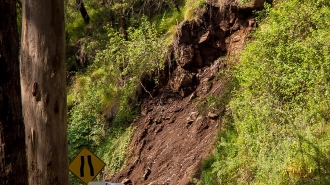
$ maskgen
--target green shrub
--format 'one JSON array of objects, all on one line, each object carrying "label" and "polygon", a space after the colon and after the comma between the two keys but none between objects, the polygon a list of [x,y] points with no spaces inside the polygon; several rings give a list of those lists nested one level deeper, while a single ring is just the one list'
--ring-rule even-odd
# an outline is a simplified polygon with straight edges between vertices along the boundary
[{"label": "green shrub", "polygon": [[187,0],[184,9],[184,19],[186,20],[190,20],[196,18],[196,17],[201,15],[201,13],[205,10],[206,6],[206,1],[204,0]]},{"label": "green shrub", "polygon": [[126,40],[118,33],[111,28],[105,27],[108,33],[109,40],[104,50],[97,51],[94,62],[90,65],[84,73],[77,73],[76,77],[69,94],[70,99],[69,106],[69,143],[70,159],[72,159],[83,146],[87,146],[89,149],[98,153],[100,158],[107,162],[105,171],[111,174],[120,169],[125,163],[125,159],[126,147],[133,133],[133,128],[129,127],[129,123],[134,119],[137,113],[139,103],[136,98],[137,87],[140,83],[142,76],[162,69],[163,65],[163,58],[165,50],[164,42],[153,25],[144,20],[139,28],[132,28],[128,29],[128,40]]},{"label": "green shrub", "polygon": [[278,4],[272,9],[268,9],[267,16],[254,35],[254,39],[246,46],[234,75],[237,79],[240,87],[236,92],[229,106],[232,118],[227,121],[220,137],[215,161],[212,166],[212,171],[217,177],[219,184],[324,184],[329,183],[330,147],[329,137],[330,137],[329,117],[330,106],[330,46],[327,42],[330,38],[330,2],[323,0],[314,1],[310,0],[288,0]]}]

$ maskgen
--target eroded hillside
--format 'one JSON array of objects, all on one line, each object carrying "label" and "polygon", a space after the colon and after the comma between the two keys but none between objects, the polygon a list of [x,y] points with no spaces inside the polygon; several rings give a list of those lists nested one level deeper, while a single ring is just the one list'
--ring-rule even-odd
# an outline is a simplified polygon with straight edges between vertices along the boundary
[{"label": "eroded hillside", "polygon": [[196,19],[185,21],[179,25],[175,41],[171,48],[171,53],[161,77],[161,81],[158,86],[147,88],[148,84],[143,85],[144,96],[140,114],[132,124],[137,127],[129,146],[129,163],[124,169],[109,179],[112,182],[125,182],[125,184],[172,184],[179,185],[192,184],[195,178],[199,178],[199,171],[202,161],[211,153],[216,141],[216,135],[222,124],[222,116],[226,114],[226,105],[230,99],[233,82],[230,74],[232,65],[236,60],[237,54],[242,48],[250,33],[257,25],[255,18],[251,11],[262,8],[263,4],[256,1],[250,6],[241,7],[234,1],[229,0],[225,4],[218,1],[208,1],[206,6]]}]

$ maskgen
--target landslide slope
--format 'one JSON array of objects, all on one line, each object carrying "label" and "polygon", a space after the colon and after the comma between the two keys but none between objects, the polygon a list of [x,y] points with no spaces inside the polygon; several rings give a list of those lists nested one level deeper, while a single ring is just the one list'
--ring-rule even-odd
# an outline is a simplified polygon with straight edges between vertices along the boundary
[{"label": "landslide slope", "polygon": [[216,133],[221,128],[222,116],[226,114],[226,105],[230,99],[233,82],[230,74],[232,65],[235,61],[236,54],[241,50],[250,33],[257,25],[252,11],[261,8],[263,3],[257,3],[244,7],[240,6],[233,0],[229,0],[224,3],[217,1],[207,1],[207,5],[198,18],[182,22],[178,27],[176,38],[170,50],[172,54],[166,65],[165,69],[162,73],[160,85],[152,89],[143,89],[145,92],[140,114],[132,124],[137,127],[135,133],[129,145],[129,161],[127,166],[108,180],[112,182],[123,182],[142,185],[143,184],[192,184],[193,178],[199,176],[200,166],[204,159],[212,153],[216,139]]}]

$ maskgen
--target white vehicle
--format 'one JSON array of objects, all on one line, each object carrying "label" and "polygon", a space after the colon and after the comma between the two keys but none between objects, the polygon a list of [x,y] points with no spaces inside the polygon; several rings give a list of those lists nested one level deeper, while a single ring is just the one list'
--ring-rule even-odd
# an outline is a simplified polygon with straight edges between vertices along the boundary
[{"label": "white vehicle", "polygon": [[121,183],[116,183],[104,182],[89,182],[88,185],[125,185]]}]

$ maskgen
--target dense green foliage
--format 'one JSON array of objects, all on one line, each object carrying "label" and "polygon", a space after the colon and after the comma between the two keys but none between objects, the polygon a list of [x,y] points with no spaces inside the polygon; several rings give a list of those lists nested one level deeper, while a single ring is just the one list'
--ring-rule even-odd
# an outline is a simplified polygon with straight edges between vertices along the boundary
[{"label": "dense green foliage", "polygon": [[[107,163],[106,169],[112,173],[121,168],[124,162],[125,146],[128,142],[132,133],[133,128],[129,127],[129,124],[134,118],[138,109],[138,104],[136,94],[136,90],[142,76],[155,70],[162,68],[162,63],[164,48],[163,42],[152,25],[148,21],[143,21],[138,29],[128,29],[128,40],[126,40],[118,33],[111,28],[106,28],[109,40],[103,51],[97,51],[94,62],[89,66],[85,72],[76,74],[76,79],[71,90],[69,103],[72,107],[69,113],[69,136],[70,156],[74,156],[82,146],[86,146],[99,152]],[[107,118],[112,120],[105,120]]]},{"label": "dense green foliage", "polygon": [[254,34],[254,39],[247,44],[234,74],[239,86],[235,92],[235,96],[231,101],[228,108],[232,113],[226,117],[225,124],[219,134],[216,154],[208,159],[203,167],[204,170],[202,176],[205,184],[330,184],[330,173],[329,169],[330,163],[330,129],[329,125],[330,117],[330,45],[328,41],[330,37],[330,0],[288,0],[276,4],[273,8],[269,8],[264,12],[265,18],[258,29]]}]

